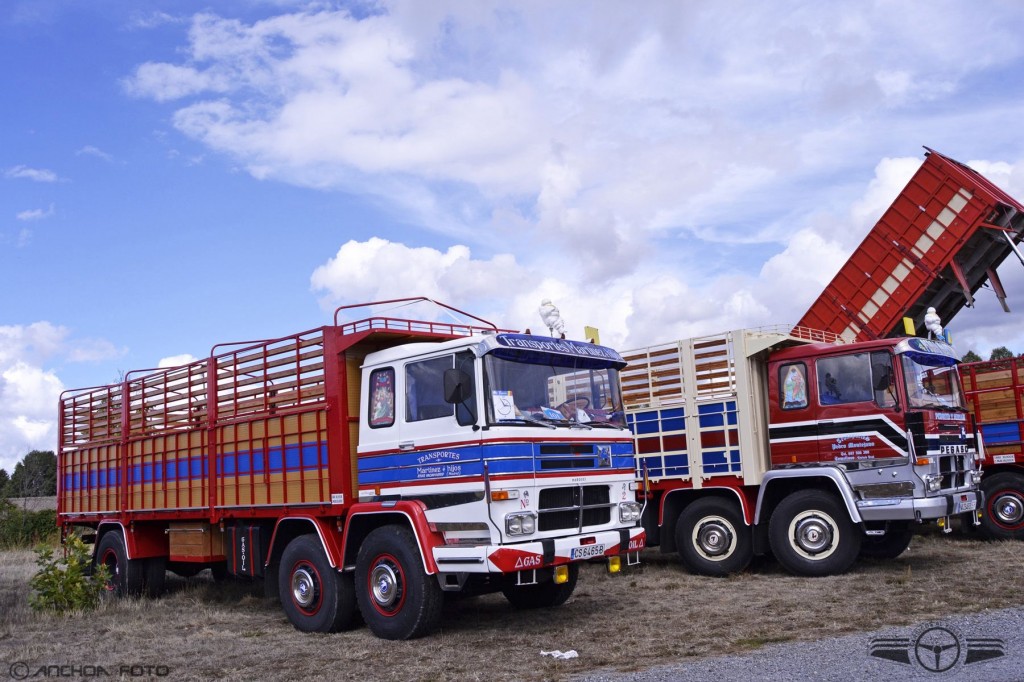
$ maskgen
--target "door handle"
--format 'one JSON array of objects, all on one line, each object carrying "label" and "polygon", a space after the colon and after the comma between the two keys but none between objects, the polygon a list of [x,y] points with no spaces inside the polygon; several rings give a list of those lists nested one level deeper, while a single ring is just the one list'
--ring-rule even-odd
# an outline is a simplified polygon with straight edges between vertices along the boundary
[{"label": "door handle", "polygon": [[399,449],[403,451],[413,450],[415,447],[414,441],[405,441],[399,443]]}]

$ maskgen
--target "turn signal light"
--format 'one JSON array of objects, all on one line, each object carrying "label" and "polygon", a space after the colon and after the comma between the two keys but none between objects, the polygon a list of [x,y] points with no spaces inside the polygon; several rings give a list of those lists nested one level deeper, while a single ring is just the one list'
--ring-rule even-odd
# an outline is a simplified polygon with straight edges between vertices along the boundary
[{"label": "turn signal light", "polygon": [[915,459],[915,464],[919,466],[928,466],[931,462],[930,458],[926,457],[919,457]]}]

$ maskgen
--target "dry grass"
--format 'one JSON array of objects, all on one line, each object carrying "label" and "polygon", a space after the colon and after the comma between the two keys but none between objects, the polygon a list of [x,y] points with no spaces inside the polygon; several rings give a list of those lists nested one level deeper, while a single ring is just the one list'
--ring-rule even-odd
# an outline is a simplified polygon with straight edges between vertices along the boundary
[{"label": "dry grass", "polygon": [[[107,603],[96,612],[62,617],[32,613],[27,606],[27,582],[35,568],[31,552],[0,552],[0,673],[11,663],[24,660],[34,670],[43,665],[98,665],[114,673],[122,665],[168,666],[168,679],[269,680],[425,680],[562,679],[599,670],[632,671],[689,658],[748,651],[769,643],[811,639],[908,624],[957,614],[1024,604],[1024,543],[985,543],[964,538],[929,535],[915,539],[909,552],[895,561],[858,563],[848,575],[817,579],[792,578],[772,562],[764,562],[743,574],[722,580],[688,575],[674,559],[646,550],[643,565],[618,576],[608,576],[601,565],[585,565],[575,595],[562,608],[530,612],[514,611],[499,594],[458,601],[447,606],[442,631],[412,643],[377,640],[365,628],[336,635],[305,635],[293,629],[278,606],[262,599],[257,585],[216,585],[202,576],[188,581],[170,579],[170,594],[158,600],[127,600]],[[540,650],[577,649],[580,658],[561,662],[540,655]]]}]

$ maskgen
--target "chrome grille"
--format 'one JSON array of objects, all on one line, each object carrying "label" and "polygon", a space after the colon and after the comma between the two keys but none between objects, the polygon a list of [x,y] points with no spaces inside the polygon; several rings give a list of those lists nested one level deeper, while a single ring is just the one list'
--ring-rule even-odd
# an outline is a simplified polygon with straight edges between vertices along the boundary
[{"label": "chrome grille", "polygon": [[956,454],[954,455],[940,455],[938,459],[939,469],[941,476],[941,489],[945,490],[950,489],[958,489],[965,486],[967,477],[966,473],[969,469],[970,458],[974,455],[964,454]]},{"label": "chrome grille", "polygon": [[544,489],[540,491],[538,530],[543,531],[559,530],[607,524],[611,519],[611,507],[609,489],[605,484],[597,486],[575,486]]}]

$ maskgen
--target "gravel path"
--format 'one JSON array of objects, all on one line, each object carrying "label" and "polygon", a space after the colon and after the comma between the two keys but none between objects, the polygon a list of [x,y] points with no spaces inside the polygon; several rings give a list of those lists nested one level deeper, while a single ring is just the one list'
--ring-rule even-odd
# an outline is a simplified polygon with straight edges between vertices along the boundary
[{"label": "gravel path", "polygon": [[[577,678],[581,682],[664,682],[679,680],[690,682],[719,682],[744,679],[837,682],[871,682],[888,679],[941,681],[967,679],[980,682],[1003,682],[1024,681],[1024,608],[1012,608],[952,617],[906,626],[810,642],[768,645],[749,654],[707,658],[676,665],[663,666],[636,673],[593,673]],[[880,653],[905,660],[901,662],[880,657]],[[937,658],[934,650],[926,647],[943,647]],[[1004,655],[984,659],[999,651]]]}]

